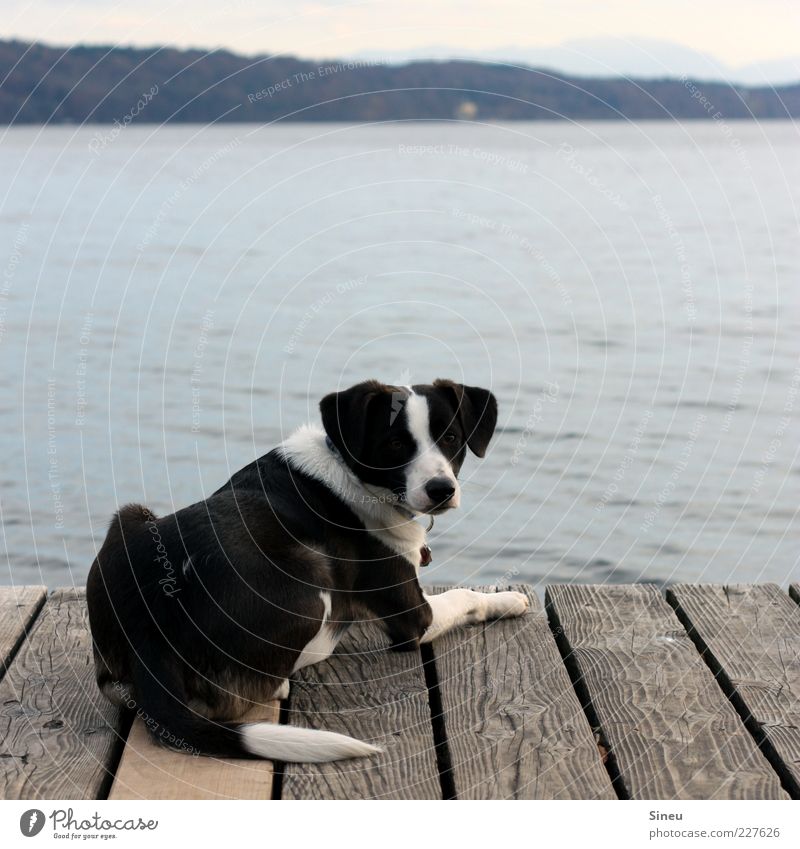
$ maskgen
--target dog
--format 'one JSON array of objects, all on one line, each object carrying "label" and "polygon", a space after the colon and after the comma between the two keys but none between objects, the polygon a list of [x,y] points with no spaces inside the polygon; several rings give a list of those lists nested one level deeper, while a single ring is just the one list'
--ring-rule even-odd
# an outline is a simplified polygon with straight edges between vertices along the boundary
[{"label": "dog", "polygon": [[490,391],[441,379],[427,385],[392,386],[371,380],[325,396],[320,403],[321,425],[304,425],[273,450],[239,471],[209,498],[159,519],[145,506],[130,504],[117,511],[88,576],[87,597],[98,687],[113,703],[138,710],[157,742],[196,753],[225,757],[266,758],[287,762],[321,762],[376,754],[380,748],[340,734],[271,723],[237,721],[252,706],[288,696],[290,675],[329,656],[351,623],[377,619],[395,650],[413,650],[457,626],[524,614],[529,600],[518,592],[481,593],[459,587],[438,595],[425,595],[418,581],[419,569],[431,559],[420,515],[436,516],[460,506],[458,474],[468,450],[483,458],[497,423],[497,401]]}]

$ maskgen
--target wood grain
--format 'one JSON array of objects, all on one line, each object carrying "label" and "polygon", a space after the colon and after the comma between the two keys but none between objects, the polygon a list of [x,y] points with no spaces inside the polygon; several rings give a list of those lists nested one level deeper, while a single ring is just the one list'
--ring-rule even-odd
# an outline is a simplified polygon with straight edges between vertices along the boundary
[{"label": "wood grain", "polygon": [[121,716],[119,711],[108,703],[96,687],[84,591],[62,589],[55,592],[48,600],[0,684],[0,799],[96,799],[108,785],[121,745]]},{"label": "wood grain", "polygon": [[593,724],[597,725],[609,750],[611,768],[618,770],[620,783],[629,797],[640,799],[768,799],[787,798],[777,776],[714,679],[669,605],[655,587],[649,585],[603,586],[560,585],[547,587],[546,604],[560,641],[560,647]]},{"label": "wood grain", "polygon": [[22,586],[20,587],[0,587],[0,679],[5,672],[11,660],[21,644],[26,632],[43,605],[46,597],[46,588],[41,586]]},{"label": "wood grain", "polygon": [[[511,587],[526,594],[532,605],[526,616],[457,629],[433,641],[432,647],[455,790],[458,799],[617,799],[591,729],[575,693],[538,598],[529,586]],[[444,587],[425,591],[442,592]],[[493,588],[475,588],[487,592]]]},{"label": "wood grain", "polygon": [[[272,798],[273,778],[273,763],[265,760],[225,759],[197,756],[158,745],[150,736],[143,721],[137,718],[133,724],[109,796],[110,800],[137,799],[160,800],[266,799]],[[275,701],[249,711],[242,721],[277,722],[279,717],[279,702]]]},{"label": "wood grain", "polygon": [[442,794],[437,764],[428,697],[421,657],[419,651],[401,652],[387,651],[388,641],[375,627],[358,624],[352,627],[330,659],[300,671],[292,681],[288,709],[288,722],[293,725],[343,733],[383,747],[380,755],[325,764],[286,764],[282,779],[282,799],[440,799]]},{"label": "wood grain", "polygon": [[669,590],[668,597],[700,649],[711,670],[794,797],[800,799],[800,608],[775,584],[758,585],[676,585]]}]

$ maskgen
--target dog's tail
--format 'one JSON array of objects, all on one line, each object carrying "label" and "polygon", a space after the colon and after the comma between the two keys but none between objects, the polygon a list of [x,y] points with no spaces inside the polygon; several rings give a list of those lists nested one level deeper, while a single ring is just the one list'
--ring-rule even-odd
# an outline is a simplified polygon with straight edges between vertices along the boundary
[{"label": "dog's tail", "polygon": [[161,744],[193,754],[239,758],[261,758],[290,762],[323,762],[373,755],[381,751],[378,747],[338,733],[263,722],[215,722],[193,711],[176,695],[181,686],[164,661],[164,652],[154,651],[145,658],[141,651],[134,675],[137,710],[154,739]]},{"label": "dog's tail", "polygon": [[281,725],[266,723],[251,723],[238,725],[237,733],[242,746],[251,757],[267,758],[289,762],[323,762],[374,755],[381,751],[378,747],[335,732],[300,728],[288,725]]},{"label": "dog's tail", "polygon": [[137,711],[156,742],[192,754],[237,758],[261,758],[290,762],[324,762],[373,755],[381,751],[378,747],[338,733],[266,722],[217,722],[193,711],[181,694],[180,676],[169,658],[170,653],[157,647],[139,652],[133,676]]},{"label": "dog's tail", "polygon": [[[105,642],[118,640],[131,648],[131,669],[112,671],[106,669],[105,661],[113,646],[99,647],[95,640],[96,657],[101,655],[97,681],[106,691],[112,685],[102,686],[105,680],[124,678],[133,685],[131,692],[123,685],[114,693],[117,700],[136,710],[154,739],[162,745],[195,754],[240,758],[262,758],[291,762],[322,762],[372,755],[380,751],[377,747],[337,733],[263,722],[241,723],[216,722],[192,710],[186,697],[178,664],[166,641],[153,640],[153,621],[165,621],[172,611],[154,609],[165,604],[180,604],[180,595],[166,601],[157,581],[158,573],[133,574],[127,549],[137,545],[137,538],[148,523],[155,525],[157,519],[150,509],[132,503],[122,508],[112,521],[106,541],[91,571],[87,588],[93,636],[104,635]],[[117,618],[124,614],[124,626]]]}]

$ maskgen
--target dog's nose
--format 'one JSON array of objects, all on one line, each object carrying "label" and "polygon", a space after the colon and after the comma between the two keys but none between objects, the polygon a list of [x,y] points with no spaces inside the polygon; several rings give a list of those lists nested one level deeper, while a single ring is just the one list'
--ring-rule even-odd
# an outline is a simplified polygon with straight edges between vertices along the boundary
[{"label": "dog's nose", "polygon": [[425,492],[432,502],[438,505],[441,505],[449,501],[455,493],[455,488],[451,479],[444,477],[431,479],[425,486]]}]

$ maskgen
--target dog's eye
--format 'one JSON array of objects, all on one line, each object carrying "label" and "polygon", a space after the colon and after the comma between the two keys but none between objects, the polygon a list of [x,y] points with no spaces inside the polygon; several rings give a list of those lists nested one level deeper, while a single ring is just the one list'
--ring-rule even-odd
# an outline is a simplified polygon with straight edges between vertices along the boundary
[{"label": "dog's eye", "polygon": [[453,444],[456,442],[457,438],[456,434],[452,432],[447,432],[442,439],[445,444]]},{"label": "dog's eye", "polygon": [[398,438],[395,438],[390,441],[389,446],[391,450],[395,451],[399,451],[404,448],[404,444],[402,440]]}]

